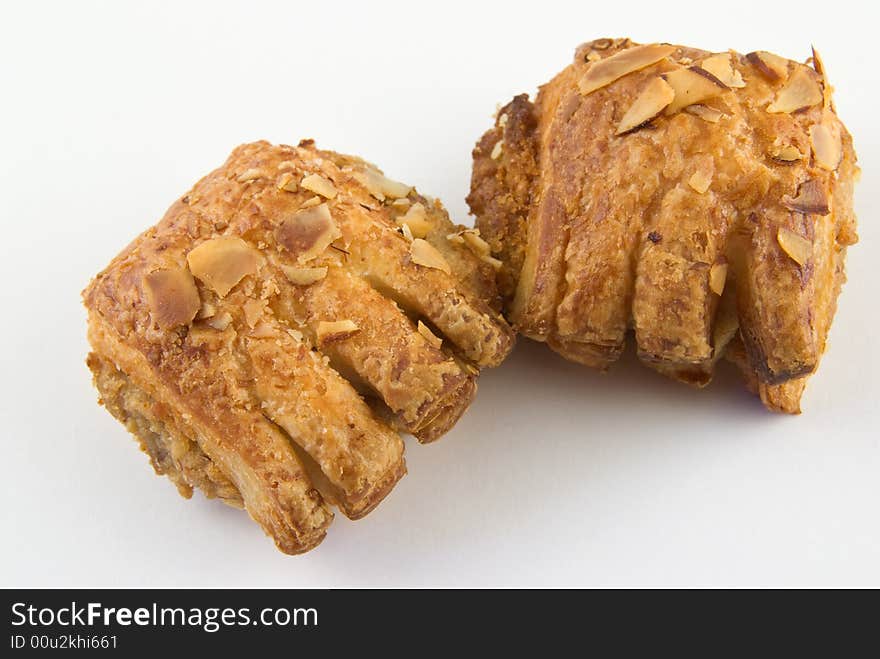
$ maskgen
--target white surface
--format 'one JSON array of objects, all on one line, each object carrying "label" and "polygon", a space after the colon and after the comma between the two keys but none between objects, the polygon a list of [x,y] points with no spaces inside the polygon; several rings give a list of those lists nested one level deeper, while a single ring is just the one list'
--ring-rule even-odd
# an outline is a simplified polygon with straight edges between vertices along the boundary
[{"label": "white surface", "polygon": [[[875,53],[877,10],[863,2],[700,4],[685,6],[651,2],[507,3],[351,4],[288,1],[277,3],[17,3],[6,5],[0,27],[2,270],[2,525],[0,585],[259,585],[270,586],[451,585],[880,585],[880,440],[878,436],[877,239],[880,78]],[[444,199],[456,220],[465,221],[471,149],[498,103],[536,87],[569,62],[576,44],[596,37],[627,35],[640,41],[666,40],[714,49],[769,49],[804,60],[813,41],[821,50],[838,93],[836,106],[854,134],[864,173],[858,192],[861,243],[850,252],[849,273],[825,361],[808,389],[801,418],[768,415],[728,370],[702,393],[673,383],[637,365],[631,356],[607,377],[567,364],[540,346],[523,341],[507,364],[481,378],[478,400],[453,432],[433,447],[408,443],[409,474],[375,512],[356,524],[338,517],[322,547],[303,557],[284,557],[244,514],[198,496],[186,503],[166,480],[155,477],[130,437],[96,402],[86,367],[85,316],[78,297],[88,278],[238,143],[259,138],[291,143],[313,136],[319,145],[369,157],[392,174]]]}]

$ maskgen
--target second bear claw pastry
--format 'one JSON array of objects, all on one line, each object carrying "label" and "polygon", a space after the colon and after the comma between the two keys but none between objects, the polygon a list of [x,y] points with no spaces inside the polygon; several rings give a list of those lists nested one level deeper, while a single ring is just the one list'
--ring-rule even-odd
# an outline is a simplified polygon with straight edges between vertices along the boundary
[{"label": "second bear claw pastry", "polygon": [[541,89],[534,103],[520,95],[498,112],[495,125],[475,146],[470,205],[482,235],[502,262],[500,281],[509,320],[525,335],[545,342],[568,359],[603,369],[616,361],[631,330],[641,359],[664,374],[700,386],[710,381],[715,362],[724,355],[741,366],[748,382],[770,409],[796,413],[807,376],[817,369],[844,277],[845,249],[857,241],[851,189],[858,170],[850,136],[835,113],[826,73],[815,51],[809,66],[761,51],[744,55],[733,52],[715,53],[665,44],[636,45],[627,39],[601,39],[580,46],[572,63]]}]

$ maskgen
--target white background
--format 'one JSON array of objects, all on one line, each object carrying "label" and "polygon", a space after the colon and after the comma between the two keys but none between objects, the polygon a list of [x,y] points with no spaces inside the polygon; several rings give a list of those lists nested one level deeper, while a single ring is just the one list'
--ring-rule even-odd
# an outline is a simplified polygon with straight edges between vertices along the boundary
[{"label": "white background", "polygon": [[[757,2],[672,4],[660,2],[351,3],[288,0],[279,3],[5,2],[0,27],[0,239],[2,491],[0,585],[404,586],[433,585],[880,585],[880,435],[877,430],[878,380],[878,107],[877,11],[868,2]],[[453,432],[432,447],[408,443],[409,474],[373,514],[354,524],[338,516],[324,544],[306,556],[284,557],[244,514],[197,495],[186,503],[166,480],[157,478],[124,429],[97,405],[86,366],[85,315],[78,296],[90,276],[240,142],[262,138],[289,143],[313,136],[320,146],[366,156],[390,174],[444,200],[455,219],[466,223],[471,150],[498,103],[541,84],[569,62],[578,43],[603,36],[683,43],[715,50],[767,49],[805,60],[812,41],[824,55],[841,115],[854,135],[864,173],[857,195],[861,243],[849,252],[848,276],[825,362],[807,390],[803,416],[791,418],[767,414],[727,369],[704,392],[677,385],[627,359],[606,377],[566,363],[541,346],[522,341],[510,361],[481,378],[479,398]]]}]

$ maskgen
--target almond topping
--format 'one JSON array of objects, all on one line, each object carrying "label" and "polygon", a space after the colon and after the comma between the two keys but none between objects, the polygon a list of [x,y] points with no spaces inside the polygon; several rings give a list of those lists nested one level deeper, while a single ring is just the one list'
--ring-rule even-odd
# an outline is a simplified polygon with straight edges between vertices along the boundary
[{"label": "almond topping", "polygon": [[216,314],[217,309],[213,304],[207,301],[203,301],[197,316],[198,319],[204,319],[212,317]]},{"label": "almond topping", "polygon": [[417,324],[417,330],[426,340],[433,347],[439,349],[442,345],[442,338],[436,336],[420,319]]},{"label": "almond topping", "polygon": [[380,201],[385,201],[386,197],[393,199],[407,197],[412,189],[412,187],[387,178],[382,173],[375,169],[368,167],[361,171],[356,172],[352,175],[356,180],[364,186],[371,195]]},{"label": "almond topping", "polygon": [[811,143],[814,156],[817,164],[824,169],[831,171],[835,171],[838,167],[842,158],[842,148],[840,132],[824,121],[822,123],[811,126],[810,131]]},{"label": "almond topping", "polygon": [[765,78],[771,82],[775,82],[783,80],[787,78],[789,61],[775,54],[764,51],[757,51],[746,54],[746,58]]},{"label": "almond topping", "polygon": [[266,303],[265,300],[248,299],[242,306],[246,322],[250,328],[254,328],[262,317]]},{"label": "almond topping", "polygon": [[428,235],[433,227],[432,223],[428,220],[426,210],[422,203],[417,202],[412,204],[406,213],[397,219],[398,225],[404,225],[408,226],[413,237],[418,238],[423,238]]},{"label": "almond topping", "polygon": [[703,195],[709,188],[713,178],[712,173],[703,169],[699,169],[691,175],[688,181],[689,186],[697,192]]},{"label": "almond topping", "polygon": [[501,269],[503,265],[502,261],[489,255],[481,256],[481,260],[486,263],[493,267],[496,271]]},{"label": "almond topping", "polygon": [[322,203],[321,197],[314,195],[301,204],[299,208],[304,209],[310,208],[318,205]]},{"label": "almond topping", "polygon": [[248,182],[265,176],[264,170],[257,168],[250,168],[243,172],[237,177],[237,181],[240,183]]},{"label": "almond topping", "polygon": [[616,135],[621,135],[641,126],[655,117],[672,102],[676,95],[675,90],[661,77],[654,77],[646,84],[643,90],[626,112],[618,125]]},{"label": "almond topping", "polygon": [[692,104],[699,103],[719,95],[728,90],[727,86],[711,73],[697,66],[692,66],[688,68],[682,68],[663,75],[668,84],[674,89],[675,99],[666,107],[665,114],[669,116]]},{"label": "almond topping", "polygon": [[324,252],[333,241],[342,236],[341,232],[333,219],[326,202],[317,206],[300,210],[291,216],[284,219],[276,230],[276,236],[278,243],[297,258],[301,264],[315,258]]},{"label": "almond topping", "polygon": [[500,138],[495,144],[492,150],[490,155],[491,159],[495,160],[499,159],[502,153],[503,149],[504,140]]},{"label": "almond topping", "polygon": [[827,81],[825,73],[825,67],[822,59],[820,55],[815,46],[811,46],[812,56],[812,62],[814,70],[824,79]]},{"label": "almond topping", "polygon": [[294,329],[287,329],[286,331],[293,339],[299,343],[303,342],[304,336],[301,331]]},{"label": "almond topping", "polygon": [[808,240],[796,233],[785,227],[779,227],[777,234],[777,241],[786,254],[802,267],[810,258],[812,251],[812,243]]},{"label": "almond topping", "polygon": [[400,225],[401,231],[406,240],[411,243],[415,238],[408,224],[404,223]]},{"label": "almond topping", "polygon": [[461,234],[465,244],[469,247],[474,254],[481,257],[490,255],[491,249],[488,243],[480,237],[478,229],[469,229],[462,232]]},{"label": "almond topping", "polygon": [[227,312],[223,312],[222,314],[213,317],[207,320],[206,324],[215,330],[222,331],[226,330],[232,322],[232,316]]},{"label": "almond topping", "polygon": [[447,274],[451,274],[451,269],[448,263],[439,251],[426,241],[420,238],[416,238],[412,243],[410,249],[412,262],[418,265],[443,271]]},{"label": "almond topping", "polygon": [[297,184],[293,176],[290,172],[284,172],[279,178],[277,189],[290,192],[296,192],[298,188]]},{"label": "almond topping", "polygon": [[252,330],[249,335],[252,338],[262,339],[265,338],[275,338],[277,335],[274,327],[271,323],[260,321]]},{"label": "almond topping", "polygon": [[239,237],[227,236],[205,241],[189,252],[187,260],[190,269],[194,275],[222,298],[246,276],[256,273],[260,260],[260,254]]},{"label": "almond topping", "polygon": [[316,337],[319,344],[326,344],[344,340],[359,332],[360,328],[352,320],[341,320],[339,321],[320,321],[317,326],[316,333]]},{"label": "almond topping", "polygon": [[185,268],[174,268],[154,271],[144,276],[142,283],[147,303],[151,311],[153,319],[161,328],[166,329],[188,324],[193,320],[200,309],[201,305],[198,291],[192,276]]},{"label": "almond topping", "polygon": [[328,271],[328,267],[298,267],[286,265],[282,265],[281,268],[288,280],[295,285],[306,286],[313,284],[325,278]]},{"label": "almond topping", "polygon": [[390,205],[394,207],[403,208],[408,207],[411,203],[409,199],[404,197],[404,198],[395,199]]},{"label": "almond topping", "polygon": [[328,199],[334,199],[337,195],[337,190],[333,183],[328,179],[318,174],[310,174],[302,179],[299,185],[303,188]]},{"label": "almond topping", "polygon": [[803,154],[794,145],[786,145],[774,144],[769,151],[770,158],[783,163],[790,163],[798,161],[803,158]]},{"label": "almond topping", "polygon": [[685,108],[685,111],[698,117],[710,123],[718,123],[721,118],[725,116],[721,111],[706,105],[692,105]]},{"label": "almond topping", "polygon": [[812,70],[804,66],[798,65],[785,87],[778,94],[776,100],[767,107],[767,113],[791,113],[823,102],[824,98],[822,90]]},{"label": "almond topping", "polygon": [[744,88],[746,85],[740,72],[733,67],[730,53],[721,53],[708,57],[700,63],[700,67],[713,75],[729,88]]},{"label": "almond topping", "polygon": [[716,263],[711,266],[709,276],[709,287],[712,292],[719,296],[723,293],[726,281],[728,269],[728,263]]},{"label": "almond topping", "polygon": [[649,44],[630,48],[598,61],[591,64],[578,83],[581,94],[586,95],[604,87],[629,74],[638,71],[654,64],[668,56],[676,49],[672,46],[663,44]]},{"label": "almond topping", "polygon": [[819,181],[812,179],[801,184],[798,189],[797,197],[793,198],[787,197],[783,198],[783,205],[790,210],[806,214],[828,215],[830,211],[830,208],[827,195],[823,186]]}]

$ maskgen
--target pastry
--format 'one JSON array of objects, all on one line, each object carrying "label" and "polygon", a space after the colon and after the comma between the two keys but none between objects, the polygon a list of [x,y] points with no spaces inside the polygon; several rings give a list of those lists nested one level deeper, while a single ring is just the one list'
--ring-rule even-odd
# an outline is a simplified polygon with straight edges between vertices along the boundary
[{"label": "pastry", "polygon": [[310,140],[293,147],[256,143],[237,147],[223,166],[208,175],[171,206],[164,218],[125,248],[84,290],[92,352],[87,359],[104,406],[134,434],[158,473],[167,475],[187,499],[196,488],[231,505],[244,507],[284,553],[300,553],[322,541],[332,519],[331,504],[353,519],[364,516],[385,497],[406,471],[400,430],[429,443],[450,429],[474,398],[478,369],[500,363],[512,348],[513,334],[498,312],[494,259],[473,231],[452,224],[441,204],[390,178],[364,160],[317,149]]},{"label": "pastry", "polygon": [[509,321],[524,335],[543,342],[568,359],[603,370],[619,358],[631,331],[642,362],[671,377],[701,387],[709,382],[718,359],[725,357],[737,363],[768,409],[798,413],[804,385],[819,364],[844,278],[845,249],[857,241],[852,195],[858,170],[851,137],[835,113],[831,87],[818,53],[803,64],[762,51],[741,55],[733,51],[716,53],[665,44],[638,45],[627,39],[600,39],[578,47],[573,62],[539,90],[534,103],[522,94],[498,111],[495,124],[476,144],[469,203],[482,237],[500,261],[499,283]]}]

